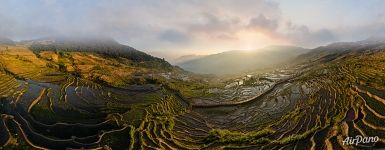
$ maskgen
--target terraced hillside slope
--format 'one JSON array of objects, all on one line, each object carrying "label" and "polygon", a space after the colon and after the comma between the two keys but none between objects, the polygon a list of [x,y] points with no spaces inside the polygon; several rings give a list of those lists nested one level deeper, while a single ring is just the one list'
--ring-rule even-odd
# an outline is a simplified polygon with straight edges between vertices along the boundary
[{"label": "terraced hillside slope", "polygon": [[[188,73],[159,60],[146,59],[136,60],[119,55],[112,56],[105,53],[79,50],[64,50],[60,48],[33,50],[29,44],[4,45],[0,46],[0,93],[1,97],[0,114],[0,149],[154,149],[369,149],[385,147],[385,111],[385,50],[382,43],[348,47],[341,51],[325,52],[332,45],[310,52],[308,56],[297,58],[298,62],[263,73],[251,73],[234,78],[221,79]],[[344,145],[343,141],[347,136],[354,137],[358,135],[365,137],[378,136],[379,142],[363,144]]]},{"label": "terraced hillside slope", "polygon": [[[154,123],[158,123],[160,130],[163,124],[171,125],[170,117],[186,110],[188,103],[182,101],[174,91],[161,85],[157,79],[167,77],[169,81],[176,80],[190,80],[188,76],[181,70],[170,65],[166,62],[138,51],[132,54],[127,52],[123,57],[96,52],[51,50],[34,51],[30,49],[30,45],[0,45],[0,67],[1,123],[1,136],[0,141],[1,149],[45,149],[88,148],[103,149],[107,148],[124,149],[134,146],[141,147],[139,133],[143,119],[151,115],[161,120],[148,119]],[[140,53],[142,60],[134,60],[127,57],[129,56],[136,57],[136,53]],[[137,144],[129,143],[134,140]]]}]

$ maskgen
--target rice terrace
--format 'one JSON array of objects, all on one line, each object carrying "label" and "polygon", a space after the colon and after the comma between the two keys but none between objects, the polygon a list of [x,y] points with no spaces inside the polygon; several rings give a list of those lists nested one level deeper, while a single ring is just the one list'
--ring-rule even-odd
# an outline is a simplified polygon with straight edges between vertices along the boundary
[{"label": "rice terrace", "polygon": [[[379,35],[363,38],[359,36],[351,40],[334,40],[340,32],[330,41],[325,43],[314,41],[314,45],[308,46],[291,40],[305,39],[313,37],[312,30],[297,35],[283,34],[277,29],[281,24],[274,24],[274,15],[262,14],[252,19],[245,29],[249,33],[268,34],[268,31],[273,30],[269,38],[278,38],[268,40],[261,36],[253,37],[267,43],[275,41],[254,50],[233,50],[201,54],[187,55],[171,61],[171,53],[177,53],[170,45],[177,44],[188,45],[184,49],[199,42],[211,49],[211,45],[204,40],[195,40],[209,37],[202,33],[225,29],[232,33],[234,25],[239,25],[243,21],[231,21],[233,27],[225,28],[226,18],[217,18],[222,10],[213,5],[211,1],[204,5],[195,6],[203,2],[195,2],[188,5],[178,1],[175,9],[185,13],[181,9],[200,8],[213,13],[202,15],[219,29],[196,24],[184,24],[185,33],[189,33],[190,38],[185,39],[176,31],[168,30],[157,39],[167,39],[169,44],[164,52],[136,50],[135,45],[142,49],[153,42],[155,46],[164,46],[168,44],[145,38],[149,43],[142,44],[134,39],[142,36],[127,38],[134,46],[121,42],[124,36],[117,32],[108,32],[107,36],[100,35],[111,26],[104,23],[112,20],[104,20],[101,31],[97,36],[71,36],[77,32],[61,24],[62,29],[68,31],[72,35],[48,36],[35,35],[44,38],[31,38],[26,40],[29,34],[12,34],[0,28],[0,150],[37,149],[48,149],[145,150],[213,150],[276,150],[307,149],[316,150],[385,149],[385,38]],[[161,18],[171,22],[145,25],[136,22],[112,28],[123,28],[134,32],[128,32],[135,35],[139,32],[158,32],[157,26],[174,25],[173,21],[187,23],[177,13],[174,18]],[[156,7],[147,2],[129,3],[140,8],[146,8],[153,13],[159,9],[168,13],[170,5],[168,1],[163,4],[155,2]],[[265,13],[273,12],[280,6],[285,11],[290,5],[259,1],[254,6],[263,10],[269,8]],[[120,3],[103,3],[100,7],[102,16],[109,14],[104,7],[115,6],[118,12],[125,10],[118,7]],[[240,9],[237,2],[225,1],[223,6],[232,12]],[[64,12],[65,17],[71,10],[76,12],[91,11],[81,15],[92,14],[94,7],[80,11],[71,5],[71,9]],[[48,5],[66,10],[69,5],[53,1]],[[289,30],[303,31],[304,27],[287,24]],[[243,36],[237,33],[237,37],[226,37],[226,41],[239,39]],[[83,22],[90,30],[101,27]],[[149,19],[150,14],[138,12],[140,16]],[[20,40],[12,40],[1,36],[2,34]],[[231,46],[224,43],[213,46]],[[0,19],[4,13],[0,9]],[[14,26],[22,31],[22,26]],[[240,11],[236,16],[247,12]],[[211,38],[212,43],[219,42]],[[252,25],[259,27],[250,29]],[[246,10],[246,5],[240,4]],[[185,30],[192,29],[191,33]]]}]

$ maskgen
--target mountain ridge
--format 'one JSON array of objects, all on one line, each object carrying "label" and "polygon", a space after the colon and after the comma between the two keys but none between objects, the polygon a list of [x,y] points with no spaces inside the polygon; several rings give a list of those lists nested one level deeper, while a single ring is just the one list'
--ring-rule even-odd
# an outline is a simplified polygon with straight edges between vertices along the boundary
[{"label": "mountain ridge", "polygon": [[30,49],[35,52],[46,51],[53,51],[76,52],[91,52],[101,54],[112,57],[123,57],[137,62],[144,61],[155,61],[161,63],[168,67],[172,67],[169,63],[163,59],[153,56],[129,46],[121,44],[111,38],[104,38],[106,37],[98,38],[77,38],[73,39],[64,37],[65,38],[42,39],[30,41]]},{"label": "mountain ridge", "polygon": [[326,61],[332,60],[343,54],[353,52],[361,52],[367,50],[376,49],[380,49],[385,47],[385,38],[383,37],[370,37],[368,38],[363,40],[352,42],[337,42],[329,44],[325,46],[320,46],[310,50],[309,52],[299,55],[296,59],[297,62],[306,61],[313,61],[317,60]]},{"label": "mountain ridge", "polygon": [[[298,53],[303,53],[309,50],[304,48],[293,46],[270,46],[264,48],[253,51],[246,51],[238,50],[228,51],[216,54],[211,55],[177,64],[179,66],[189,71],[198,73],[227,74],[232,74],[247,71],[251,71],[266,68],[261,66],[271,67],[282,63],[293,58]],[[265,61],[260,59],[267,59]],[[285,56],[287,58],[281,58]],[[269,61],[275,61],[270,63]],[[235,63],[229,63],[233,61]]]}]

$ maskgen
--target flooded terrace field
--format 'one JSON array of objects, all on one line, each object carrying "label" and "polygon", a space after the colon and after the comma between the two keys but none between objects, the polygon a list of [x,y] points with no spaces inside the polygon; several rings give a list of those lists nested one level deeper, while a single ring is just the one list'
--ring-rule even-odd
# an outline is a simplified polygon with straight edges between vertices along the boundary
[{"label": "flooded terrace field", "polygon": [[[123,109],[115,105],[118,104],[129,106],[137,104],[144,105],[154,103],[156,97],[163,97],[165,94],[160,91],[160,88],[153,85],[148,85],[137,88],[130,87],[122,89],[109,87],[103,87],[96,83],[71,76],[67,76],[65,81],[41,82],[33,80],[17,80],[13,78],[1,82],[1,89],[11,85],[13,88],[8,90],[6,94],[1,99],[1,120],[0,124],[1,128],[1,135],[5,135],[0,138],[1,145],[5,145],[13,140],[24,141],[26,145],[34,148],[65,149],[69,147],[74,148],[99,148],[102,146],[114,136],[126,136],[117,138],[130,139],[129,134],[131,129],[122,118],[126,112],[131,111],[130,107]],[[120,143],[120,147],[128,147],[127,143]],[[5,74],[1,77],[8,77]]]}]

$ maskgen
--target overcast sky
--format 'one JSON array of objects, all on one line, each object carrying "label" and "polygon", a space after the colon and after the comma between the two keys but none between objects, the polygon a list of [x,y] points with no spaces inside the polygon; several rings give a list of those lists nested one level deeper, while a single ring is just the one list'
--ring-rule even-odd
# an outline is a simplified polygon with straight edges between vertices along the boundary
[{"label": "overcast sky", "polygon": [[296,45],[310,48],[336,41],[351,41],[364,39],[370,36],[385,36],[385,1],[379,0],[278,0],[272,1],[262,0],[153,0],[30,0],[0,0],[0,36],[18,40],[32,39],[55,35],[94,36],[104,36],[111,37],[122,43],[156,56],[171,59],[181,55],[196,54],[208,54],[231,50],[250,50],[272,45]]}]

